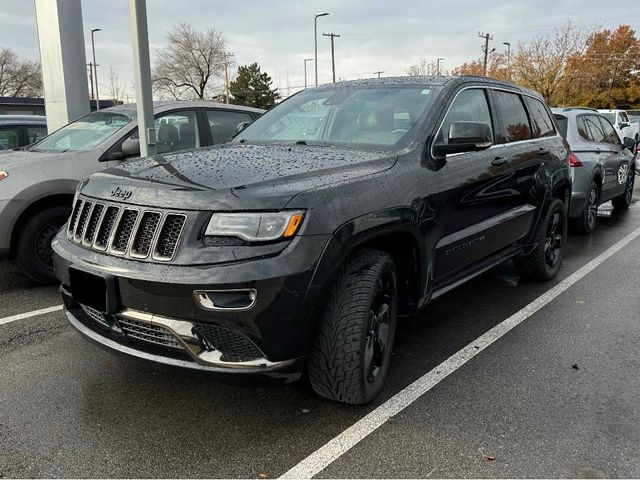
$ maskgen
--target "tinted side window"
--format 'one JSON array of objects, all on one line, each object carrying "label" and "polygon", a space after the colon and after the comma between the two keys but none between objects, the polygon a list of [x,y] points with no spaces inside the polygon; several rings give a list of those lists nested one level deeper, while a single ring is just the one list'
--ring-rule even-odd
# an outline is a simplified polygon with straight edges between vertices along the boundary
[{"label": "tinted side window", "polygon": [[585,123],[590,133],[591,141],[602,143],[607,141],[603,130],[600,124],[598,117],[592,115],[584,116]]},{"label": "tinted side window", "polygon": [[448,144],[449,131],[452,123],[460,121],[473,121],[487,124],[490,128],[493,135],[492,121],[486,94],[484,89],[470,89],[461,91],[455,98],[448,111],[437,135],[435,144]]},{"label": "tinted side window", "polygon": [[617,133],[614,128],[606,118],[600,117],[599,119],[607,142],[617,145],[620,145],[620,140]]},{"label": "tinted side window", "polygon": [[530,139],[532,138],[529,121],[521,96],[513,93],[495,90],[494,94],[496,100],[497,112],[504,129],[503,136],[500,137],[499,143],[506,143]]},{"label": "tinted side window", "polygon": [[529,97],[524,97],[532,118],[532,123],[536,126],[539,137],[555,136],[555,129],[553,123],[545,106],[539,100]]},{"label": "tinted side window", "polygon": [[19,127],[0,127],[0,150],[11,149],[19,147]]},{"label": "tinted side window", "polygon": [[579,135],[584,139],[590,141],[592,141],[592,139],[587,128],[585,121],[583,116],[578,116],[576,120],[577,124],[577,130]]},{"label": "tinted side window", "polygon": [[47,127],[41,126],[27,126],[26,129],[28,141],[29,144],[34,143],[44,138],[47,134]]},{"label": "tinted side window", "polygon": [[561,134],[565,138],[567,137],[568,123],[568,119],[566,116],[558,114],[553,114]]},{"label": "tinted side window", "polygon": [[252,117],[246,113],[220,110],[208,110],[206,111],[213,144],[223,143],[231,139],[236,134],[238,124],[252,121]]}]

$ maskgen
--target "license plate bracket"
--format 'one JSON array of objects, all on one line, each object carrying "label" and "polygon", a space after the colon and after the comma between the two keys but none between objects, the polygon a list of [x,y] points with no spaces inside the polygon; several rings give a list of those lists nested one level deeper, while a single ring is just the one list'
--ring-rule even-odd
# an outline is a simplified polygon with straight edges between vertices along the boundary
[{"label": "license plate bracket", "polygon": [[108,275],[100,275],[71,267],[69,269],[69,278],[70,288],[72,296],[75,301],[104,313],[116,313],[118,310],[118,304],[115,285],[115,277]]}]

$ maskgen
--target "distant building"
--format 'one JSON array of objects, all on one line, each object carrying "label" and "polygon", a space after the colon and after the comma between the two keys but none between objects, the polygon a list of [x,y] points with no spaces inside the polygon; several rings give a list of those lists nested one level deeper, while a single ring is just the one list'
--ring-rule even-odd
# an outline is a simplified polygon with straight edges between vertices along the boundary
[{"label": "distant building", "polygon": [[[45,115],[45,105],[44,98],[16,97],[0,97],[0,115]],[[113,106],[117,103],[122,103],[109,100],[100,100],[100,108],[105,108]],[[91,111],[96,111],[96,100],[90,100],[91,107]]]}]

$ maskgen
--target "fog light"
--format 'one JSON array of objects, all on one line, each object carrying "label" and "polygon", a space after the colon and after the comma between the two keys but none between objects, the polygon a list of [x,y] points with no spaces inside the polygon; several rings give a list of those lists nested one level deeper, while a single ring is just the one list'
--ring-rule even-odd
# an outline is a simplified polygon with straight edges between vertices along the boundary
[{"label": "fog light", "polygon": [[251,308],[255,305],[257,298],[257,291],[254,289],[234,289],[230,290],[197,290],[193,292],[194,299],[200,307],[207,310],[222,311],[236,311],[247,310]]}]

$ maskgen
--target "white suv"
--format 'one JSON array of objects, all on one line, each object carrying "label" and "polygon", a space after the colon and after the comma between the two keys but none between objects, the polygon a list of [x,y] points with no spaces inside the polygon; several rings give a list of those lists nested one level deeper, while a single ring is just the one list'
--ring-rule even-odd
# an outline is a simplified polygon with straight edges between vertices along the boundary
[{"label": "white suv", "polygon": [[598,112],[605,116],[613,125],[621,139],[627,137],[635,139],[636,141],[640,140],[640,123],[636,122],[631,122],[626,111],[613,109],[599,109]]}]

